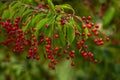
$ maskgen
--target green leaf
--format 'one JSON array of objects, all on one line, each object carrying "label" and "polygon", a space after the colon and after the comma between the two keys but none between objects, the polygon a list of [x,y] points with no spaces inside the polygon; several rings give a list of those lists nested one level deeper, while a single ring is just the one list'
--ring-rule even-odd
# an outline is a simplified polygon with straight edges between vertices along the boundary
[{"label": "green leaf", "polygon": [[64,5],[56,5],[55,8],[65,9],[69,9],[73,11],[73,14],[75,14],[75,12],[71,5],[67,4],[62,4]]},{"label": "green leaf", "polygon": [[86,40],[88,37],[87,35],[89,31],[88,32],[88,28],[86,28],[84,29],[85,35]]},{"label": "green leaf", "polygon": [[25,32],[28,28],[31,21],[29,21],[25,27],[22,27],[23,32]]},{"label": "green leaf", "polygon": [[43,15],[39,13],[37,14],[33,17],[31,22],[31,26],[34,26],[37,22],[38,21],[40,20]]},{"label": "green leaf", "polygon": [[39,30],[43,27],[45,27],[45,25],[48,21],[50,19],[47,18],[43,18],[45,19],[40,20],[37,25],[36,28],[35,36],[36,35],[37,37]]},{"label": "green leaf", "polygon": [[74,30],[72,25],[69,23],[68,22],[67,30],[67,34],[68,44],[71,44],[73,41],[75,37],[75,30]]},{"label": "green leaf", "polygon": [[110,7],[105,13],[103,17],[103,23],[104,25],[108,25],[112,20],[114,16],[115,12],[115,8],[114,7]]},{"label": "green leaf", "polygon": [[82,22],[78,21],[80,22],[74,22],[76,21],[72,18],[74,17],[70,18],[69,22],[71,22],[75,27],[76,25],[76,29],[77,28],[79,32],[82,32],[81,25],[82,27]]},{"label": "green leaf", "polygon": [[8,10],[10,9],[8,9],[4,11],[2,16],[2,20],[3,19],[9,18],[10,11]]},{"label": "green leaf", "polygon": [[17,16],[22,16],[22,15],[24,12],[26,8],[25,6],[21,6],[18,10],[19,10],[17,14]]},{"label": "green leaf", "polygon": [[30,13],[31,13],[35,10],[29,9],[27,9],[23,14],[22,16],[23,20],[26,16],[30,15]]},{"label": "green leaf", "polygon": [[0,2],[0,13],[4,11],[3,10],[6,6],[8,3],[7,2],[5,3]]},{"label": "green leaf", "polygon": [[[13,16],[15,19],[17,15],[18,16],[20,16],[21,13],[23,13],[24,7],[25,6],[21,6],[23,5],[21,2],[17,1],[13,1],[12,5],[11,3],[9,7],[10,14],[9,15],[12,20]],[[16,16],[15,16],[15,15],[16,15]]]},{"label": "green leaf", "polygon": [[45,34],[47,37],[51,37],[52,35],[52,29],[54,26],[54,20],[55,22],[54,16],[51,16],[48,20],[47,24],[49,24],[49,27],[45,29]]},{"label": "green leaf", "polygon": [[51,0],[48,0],[48,3],[50,7],[50,10],[53,12],[51,13],[56,13],[54,6],[54,5]]},{"label": "green leaf", "polygon": [[64,46],[65,44],[65,37],[62,30],[59,30],[58,32],[60,39],[61,45]]},{"label": "green leaf", "polygon": [[12,1],[9,6],[10,7],[14,6],[13,5],[18,3],[18,1]]}]

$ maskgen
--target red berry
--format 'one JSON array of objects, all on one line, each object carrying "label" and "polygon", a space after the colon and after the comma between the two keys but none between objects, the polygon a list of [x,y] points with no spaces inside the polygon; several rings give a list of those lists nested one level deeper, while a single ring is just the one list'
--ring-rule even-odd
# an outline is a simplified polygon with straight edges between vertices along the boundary
[{"label": "red berry", "polygon": [[39,4],[38,7],[40,9],[44,6],[41,4]]},{"label": "red berry", "polygon": [[46,40],[47,42],[51,40],[50,39],[49,37],[46,37]]},{"label": "red berry", "polygon": [[29,59],[33,57],[31,55],[27,55],[26,58]]},{"label": "red berry", "polygon": [[40,60],[40,56],[35,56],[36,61],[37,60]]},{"label": "red berry", "polygon": [[72,49],[71,54],[75,54],[75,51],[73,50]]},{"label": "red berry", "polygon": [[106,40],[107,41],[111,40],[107,37]]},{"label": "red berry", "polygon": [[32,29],[35,33],[36,29],[36,28],[32,28]]},{"label": "red berry", "polygon": [[62,26],[63,25],[65,24],[65,20],[60,20]]},{"label": "red berry", "polygon": [[57,47],[54,48],[55,52],[56,51],[60,49]]},{"label": "red berry", "polygon": [[83,25],[82,28],[85,29],[86,27],[87,26]]},{"label": "red berry", "polygon": [[84,21],[88,24],[90,23],[89,20]]},{"label": "red berry", "polygon": [[88,20],[91,20],[91,16],[88,16]]},{"label": "red berry", "polygon": [[95,32],[95,35],[98,36],[99,32],[97,32],[99,31]]},{"label": "red berry", "polygon": [[96,63],[99,61],[95,59],[93,62]]},{"label": "red berry", "polygon": [[48,28],[49,26],[49,24],[45,24],[45,27]]},{"label": "red berry", "polygon": [[90,37],[91,35],[92,34],[88,33],[87,36]]},{"label": "red berry", "polygon": [[46,46],[47,49],[50,49],[51,47],[50,43],[49,45],[48,43]]},{"label": "red berry", "polygon": [[47,4],[45,5],[48,10],[50,9],[50,6]]},{"label": "red berry", "polygon": [[98,28],[99,28],[99,27],[98,23],[95,27]]},{"label": "red berry", "polygon": [[67,54],[69,52],[66,50],[64,50],[64,54]]},{"label": "red berry", "polygon": [[98,39],[94,39],[94,42],[97,43],[98,41]]},{"label": "red berry", "polygon": [[72,61],[71,66],[75,66],[75,63],[73,62]]},{"label": "red berry", "polygon": [[97,30],[98,29],[94,28],[93,27],[92,32],[96,32]]},{"label": "red berry", "polygon": [[83,15],[82,20],[85,20],[87,18],[84,16]]},{"label": "red berry", "polygon": [[59,34],[56,33],[55,36],[55,38],[59,38]]},{"label": "red berry", "polygon": [[89,28],[93,27],[89,24],[86,26]]},{"label": "red berry", "polygon": [[34,47],[33,50],[36,51],[37,51],[37,47]]}]

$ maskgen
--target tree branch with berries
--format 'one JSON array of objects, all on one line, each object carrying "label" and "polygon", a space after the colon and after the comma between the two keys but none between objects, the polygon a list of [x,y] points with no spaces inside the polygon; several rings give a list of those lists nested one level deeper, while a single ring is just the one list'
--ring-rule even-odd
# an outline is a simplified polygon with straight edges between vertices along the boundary
[{"label": "tree branch with berries", "polygon": [[[20,1],[14,1],[8,5],[8,8],[3,8],[3,13],[1,13],[0,22],[0,29],[1,35],[0,44],[10,51],[11,52],[17,55],[25,55],[23,56],[27,58],[25,59],[30,59],[41,60],[41,57],[45,56],[44,57],[49,60],[49,64],[48,65],[51,69],[55,69],[55,67],[61,59],[71,60],[71,66],[75,66],[74,60],[76,56],[80,56],[82,58],[86,61],[97,63],[98,61],[95,57],[93,52],[89,51],[89,47],[88,44],[89,40],[92,40],[98,47],[104,45],[104,42],[110,41],[109,40],[108,36],[104,35],[99,29],[99,25],[91,22],[92,17],[90,16],[86,17],[84,16],[80,17],[76,15],[74,9],[68,4],[58,5],[54,5],[51,0],[47,0],[47,4],[39,4],[38,6],[34,6],[26,4]],[[70,13],[66,12],[66,9],[72,11],[72,13]]]}]

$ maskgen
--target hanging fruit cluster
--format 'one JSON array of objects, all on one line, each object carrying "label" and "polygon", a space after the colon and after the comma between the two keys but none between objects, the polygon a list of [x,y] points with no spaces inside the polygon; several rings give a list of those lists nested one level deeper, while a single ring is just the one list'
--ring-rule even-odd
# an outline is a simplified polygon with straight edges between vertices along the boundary
[{"label": "hanging fruit cluster", "polygon": [[[51,1],[52,0],[48,0],[48,4],[42,5],[44,4],[40,4],[37,6],[33,6],[25,4],[19,1],[14,1],[10,4],[8,9],[4,10],[4,11],[0,18],[0,29],[2,37],[1,42],[2,46],[6,46],[8,50],[16,54],[18,54],[22,55],[23,53],[27,53],[26,56],[27,59],[34,59],[39,60],[42,54],[43,54],[48,58],[50,62],[48,65],[50,68],[55,69],[55,67],[57,63],[62,58],[66,58],[67,60],[71,60],[71,66],[75,66],[74,61],[76,54],[82,55],[85,61],[86,60],[97,63],[96,62],[98,61],[94,58],[94,54],[92,52],[88,51],[88,46],[86,42],[89,41],[89,38],[94,40],[92,41],[98,46],[104,45],[104,41],[109,41],[109,37],[104,37],[102,33],[98,30],[99,26],[91,22],[91,16],[85,17],[84,16],[81,18],[75,15],[74,12],[73,8],[69,5],[68,4],[62,5],[56,5],[55,7]],[[65,13],[64,9],[69,9],[73,11],[73,12],[74,13],[70,14]]]}]

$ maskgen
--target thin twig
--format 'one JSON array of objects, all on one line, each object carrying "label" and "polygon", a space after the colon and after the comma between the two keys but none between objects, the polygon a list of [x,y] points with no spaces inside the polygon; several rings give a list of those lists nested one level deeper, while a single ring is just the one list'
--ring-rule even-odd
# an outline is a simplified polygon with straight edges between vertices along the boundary
[{"label": "thin twig", "polygon": [[38,7],[25,4],[24,3],[25,7],[33,9],[37,12],[45,13],[49,12],[48,11],[42,8],[38,8]]}]

